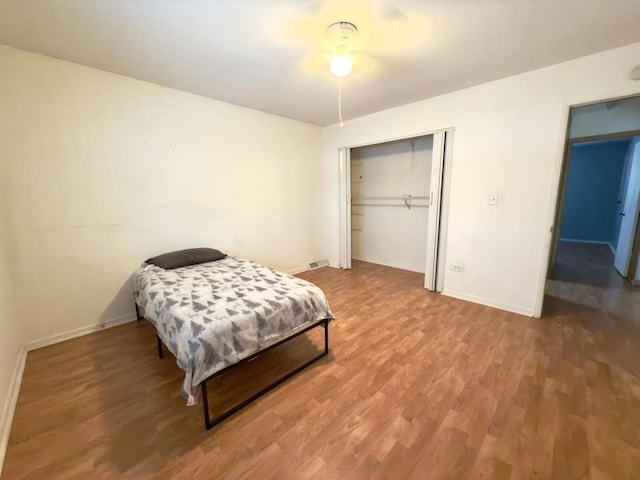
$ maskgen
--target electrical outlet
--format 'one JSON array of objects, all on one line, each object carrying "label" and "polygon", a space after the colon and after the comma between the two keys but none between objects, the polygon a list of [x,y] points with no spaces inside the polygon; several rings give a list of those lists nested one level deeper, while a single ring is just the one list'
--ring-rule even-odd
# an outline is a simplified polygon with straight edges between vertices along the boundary
[{"label": "electrical outlet", "polygon": [[463,272],[464,268],[463,265],[459,264],[451,264],[451,269],[454,271],[459,272]]}]

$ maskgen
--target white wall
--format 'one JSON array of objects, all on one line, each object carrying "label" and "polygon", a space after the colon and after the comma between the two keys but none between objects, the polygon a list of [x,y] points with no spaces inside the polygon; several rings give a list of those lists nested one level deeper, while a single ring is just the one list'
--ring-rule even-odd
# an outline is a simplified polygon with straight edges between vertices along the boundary
[{"label": "white wall", "polygon": [[10,258],[8,254],[9,233],[7,227],[8,201],[6,193],[7,179],[8,179],[4,156],[0,155],[0,474],[2,470],[3,461],[13,415],[14,403],[24,360],[24,351],[22,347],[25,339],[22,319],[16,313],[11,276]]},{"label": "white wall", "polygon": [[15,406],[15,397],[20,380],[25,354],[22,348],[24,341],[23,329],[15,309],[10,281],[5,249],[0,247],[0,474],[1,472]]},{"label": "white wall", "polygon": [[0,47],[0,143],[9,171],[7,199],[10,205],[9,227],[12,234],[10,249],[15,269],[15,291],[19,316],[24,324],[26,341],[36,345],[101,326],[130,320],[134,315],[129,276],[145,258],[170,250],[198,246],[210,246],[287,271],[302,269],[310,261],[325,257],[321,234],[321,184],[316,180],[321,174],[322,129],[314,126],[10,48]]},{"label": "white wall", "polygon": [[[351,150],[351,194],[355,204],[352,207],[352,258],[424,273],[425,267],[428,213],[426,200],[413,200],[411,210],[405,206],[402,200],[366,200],[371,197],[400,197],[404,194],[416,196],[428,196],[431,168],[433,136],[429,136],[355,148]],[[359,196],[366,198],[358,201]]]},{"label": "white wall", "polygon": [[[345,122],[344,127],[333,126],[326,129],[324,156],[326,187],[325,231],[330,261],[337,262],[339,249],[338,200],[338,148],[378,142],[451,127],[455,128],[448,238],[446,247],[447,259],[443,293],[529,315],[538,315],[542,300],[562,152],[569,106],[595,100],[640,93],[640,82],[631,81],[628,74],[640,57],[639,43],[520,75],[496,81]],[[488,206],[489,192],[499,192],[499,205]],[[450,263],[464,264],[464,272],[452,272]]]}]

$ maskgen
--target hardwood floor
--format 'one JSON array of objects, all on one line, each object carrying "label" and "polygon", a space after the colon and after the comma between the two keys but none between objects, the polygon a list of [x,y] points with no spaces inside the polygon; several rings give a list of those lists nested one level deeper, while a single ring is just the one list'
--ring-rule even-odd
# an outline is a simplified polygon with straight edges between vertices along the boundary
[{"label": "hardwood floor", "polygon": [[[171,355],[157,359],[154,329],[146,322],[134,322],[29,353],[2,479],[97,479],[130,478],[153,479],[510,479],[640,479],[640,328],[638,316],[626,318],[624,309],[614,313],[549,294],[543,319],[529,318],[427,292],[420,274],[355,261],[353,270],[319,269],[300,275],[322,287],[338,320],[330,325],[331,354],[210,431],[204,431],[201,407],[188,408],[179,393],[182,375]],[[321,340],[319,335],[275,351],[222,378],[217,395],[224,404],[288,365],[316,352]],[[212,399],[218,388],[209,389]]]}]

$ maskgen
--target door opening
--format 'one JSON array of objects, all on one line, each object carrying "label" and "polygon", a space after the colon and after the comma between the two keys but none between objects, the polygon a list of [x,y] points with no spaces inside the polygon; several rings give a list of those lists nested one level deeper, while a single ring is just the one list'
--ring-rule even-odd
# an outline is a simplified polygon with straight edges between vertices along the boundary
[{"label": "door opening", "polygon": [[[640,96],[603,102],[570,109],[552,239],[548,264],[545,303],[549,296],[558,296],[577,304],[588,298],[594,299],[614,289],[628,289],[640,276],[638,225],[640,208]],[[589,287],[591,294],[587,296],[586,291]]]},{"label": "door opening", "polygon": [[411,137],[340,149],[339,153],[340,169],[340,267],[350,269],[352,258],[414,271],[425,273],[425,289],[441,291],[443,287],[444,244],[445,245],[453,129]]}]

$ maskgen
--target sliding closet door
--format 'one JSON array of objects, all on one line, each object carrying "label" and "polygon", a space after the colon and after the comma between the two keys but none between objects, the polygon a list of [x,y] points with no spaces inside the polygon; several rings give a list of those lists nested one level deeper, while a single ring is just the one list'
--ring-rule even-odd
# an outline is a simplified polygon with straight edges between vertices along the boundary
[{"label": "sliding closet door", "polygon": [[350,148],[343,148],[339,150],[339,165],[340,173],[339,194],[340,250],[340,267],[344,269],[351,269],[351,214],[351,167]]},{"label": "sliding closet door", "polygon": [[425,270],[425,288],[432,291],[436,290],[436,280],[438,252],[440,219],[440,213],[442,193],[442,186],[444,159],[444,148],[445,132],[437,132],[433,134],[433,143],[430,184],[428,224],[427,227],[427,248]]},{"label": "sliding closet door", "polygon": [[444,135],[443,152],[444,165],[440,167],[442,171],[442,180],[440,200],[439,225],[437,239],[436,279],[435,288],[436,292],[442,292],[444,285],[444,277],[446,254],[446,248],[448,229],[448,220],[450,200],[450,191],[452,167],[453,137],[454,133],[454,129],[448,129],[441,133]]}]

